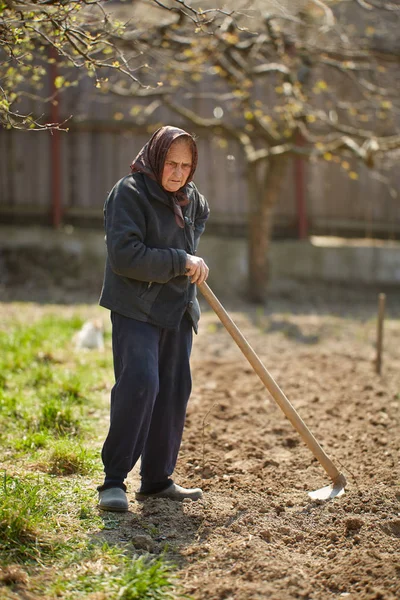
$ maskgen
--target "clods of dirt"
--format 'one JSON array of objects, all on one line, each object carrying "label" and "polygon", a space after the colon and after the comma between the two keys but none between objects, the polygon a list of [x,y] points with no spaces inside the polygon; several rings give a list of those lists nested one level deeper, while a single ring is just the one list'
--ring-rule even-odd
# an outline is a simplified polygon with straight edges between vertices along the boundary
[{"label": "clods of dirt", "polygon": [[[272,375],[348,482],[345,495],[328,502],[313,502],[306,493],[329,484],[329,478],[252,370],[224,329],[218,327],[215,315],[205,310],[199,335],[195,340],[193,356],[193,388],[179,461],[174,477],[182,485],[203,487],[204,499],[177,504],[169,500],[149,500],[141,506],[132,501],[130,513],[122,517],[118,533],[133,544],[135,552],[165,553],[178,567],[184,592],[198,600],[311,599],[356,598],[362,600],[394,600],[400,597],[400,509],[398,485],[400,378],[400,320],[389,316],[387,321],[383,372],[379,377],[374,370],[375,321],[357,316],[357,305],[351,304],[347,318],[326,311],[312,315],[312,328],[320,331],[319,342],[311,345],[278,329],[266,332],[248,308],[231,314]],[[310,314],[279,316],[293,322],[307,336]],[[132,473],[130,487],[133,492],[137,485],[137,475]],[[145,534],[147,543],[140,549],[137,540]]]},{"label": "clods of dirt", "polygon": [[[293,428],[211,310],[204,307],[199,335],[195,339],[192,360],[193,386],[181,451],[174,477],[182,486],[202,486],[205,495],[201,501],[177,503],[164,499],[136,503],[137,471],[129,475],[130,512],[112,518],[104,515],[105,527],[98,536],[131,549],[133,554],[163,555],[177,565],[182,591],[197,600],[289,600],[293,599],[324,600],[343,598],[362,600],[398,600],[400,596],[400,494],[398,485],[400,382],[400,304],[398,292],[388,291],[381,376],[375,371],[377,294],[371,290],[336,287],[301,286],[297,295],[289,298],[272,293],[262,311],[236,299],[225,306],[262,361],[348,482],[345,495],[326,503],[313,502],[306,493],[331,483],[327,475]],[[71,281],[61,289],[54,269],[44,273],[37,267],[36,285],[22,264],[20,270],[7,269],[9,279],[0,292],[4,300],[12,299],[60,302],[96,302],[101,280]],[[3,264],[13,265],[13,256],[2,256]],[[72,261],[68,267],[72,272],[82,268]]]}]

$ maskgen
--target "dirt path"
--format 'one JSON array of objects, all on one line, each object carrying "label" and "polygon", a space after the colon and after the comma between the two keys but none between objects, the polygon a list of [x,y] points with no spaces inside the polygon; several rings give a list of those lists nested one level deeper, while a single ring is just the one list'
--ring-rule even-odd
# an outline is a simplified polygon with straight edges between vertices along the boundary
[{"label": "dirt path", "polygon": [[[310,500],[306,492],[327,485],[329,480],[211,312],[203,314],[201,333],[195,341],[193,364],[194,385],[180,457],[175,479],[186,486],[201,485],[206,493],[203,501],[177,504],[167,500],[149,501],[139,506],[133,499],[131,513],[119,517],[119,528],[105,535],[133,543],[136,551],[159,552],[166,548],[168,556],[178,565],[185,592],[200,600],[228,600],[313,598],[396,599],[400,597],[400,496],[398,471],[400,382],[400,320],[387,319],[385,331],[384,374],[378,378],[373,369],[375,321],[362,313],[358,319],[351,315],[273,313],[266,317],[241,311],[232,315],[265,364],[328,453],[348,479],[347,493],[341,498],[321,505]],[[136,478],[133,473],[130,488],[132,494],[136,486]]]}]

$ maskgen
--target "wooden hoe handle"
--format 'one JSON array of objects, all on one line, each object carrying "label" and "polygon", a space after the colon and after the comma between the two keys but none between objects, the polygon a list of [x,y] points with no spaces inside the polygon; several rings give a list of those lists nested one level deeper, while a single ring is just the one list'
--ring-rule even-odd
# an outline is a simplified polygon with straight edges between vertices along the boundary
[{"label": "wooden hoe handle", "polygon": [[340,477],[340,473],[331,460],[321,447],[313,435],[290,402],[282,391],[238,328],[223,307],[208,285],[205,282],[197,286],[202,294],[251,365],[254,370],[290,422],[300,435],[311,451],[333,481],[334,482]]}]

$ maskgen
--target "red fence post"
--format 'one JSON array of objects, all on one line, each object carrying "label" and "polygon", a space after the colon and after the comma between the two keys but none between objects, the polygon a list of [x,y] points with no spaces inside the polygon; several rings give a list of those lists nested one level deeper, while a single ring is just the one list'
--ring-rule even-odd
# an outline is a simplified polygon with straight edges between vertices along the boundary
[{"label": "red fence post", "polygon": [[[51,218],[53,227],[56,228],[60,227],[62,217],[61,164],[61,147],[60,132],[57,128],[50,131],[51,137],[51,155],[50,159],[51,167],[51,180],[50,184],[51,196]],[[49,73],[50,71],[50,92],[51,96],[50,113],[51,123],[56,124],[60,122],[59,104],[57,98],[57,94],[56,79],[58,75],[58,66],[57,68],[58,55],[55,48],[51,46],[49,54],[51,59]]]},{"label": "red fence post", "polygon": [[[294,159],[295,194],[297,215],[297,230],[299,239],[306,239],[308,235],[308,229],[307,216],[305,192],[305,186],[304,159],[300,156],[296,155]],[[301,146],[305,144],[301,134],[298,134],[296,141],[297,145]]]}]

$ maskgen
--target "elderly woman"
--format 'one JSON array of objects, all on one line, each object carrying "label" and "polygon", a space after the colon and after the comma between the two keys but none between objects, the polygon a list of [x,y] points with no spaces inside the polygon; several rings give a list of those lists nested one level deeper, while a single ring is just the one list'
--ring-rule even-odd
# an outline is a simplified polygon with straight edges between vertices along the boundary
[{"label": "elderly woman", "polygon": [[102,450],[105,479],[99,489],[99,509],[125,512],[128,508],[124,479],[141,457],[141,486],[136,495],[137,500],[160,497],[181,500],[185,498],[196,500],[202,497],[202,489],[186,489],[178,485],[170,478],[174,470],[182,438],[187,404],[191,390],[190,357],[192,342],[192,329],[196,332],[200,313],[196,295],[196,285],[206,281],[208,268],[203,259],[195,255],[199,240],[209,214],[208,203],[191,181],[197,165],[197,149],[193,137],[182,129],[166,126],[157,130],[132,163],[131,173],[116,184],[107,199],[104,210],[107,248],[107,259],[100,305],[111,310],[113,357],[116,382],[111,392],[110,428]]}]

